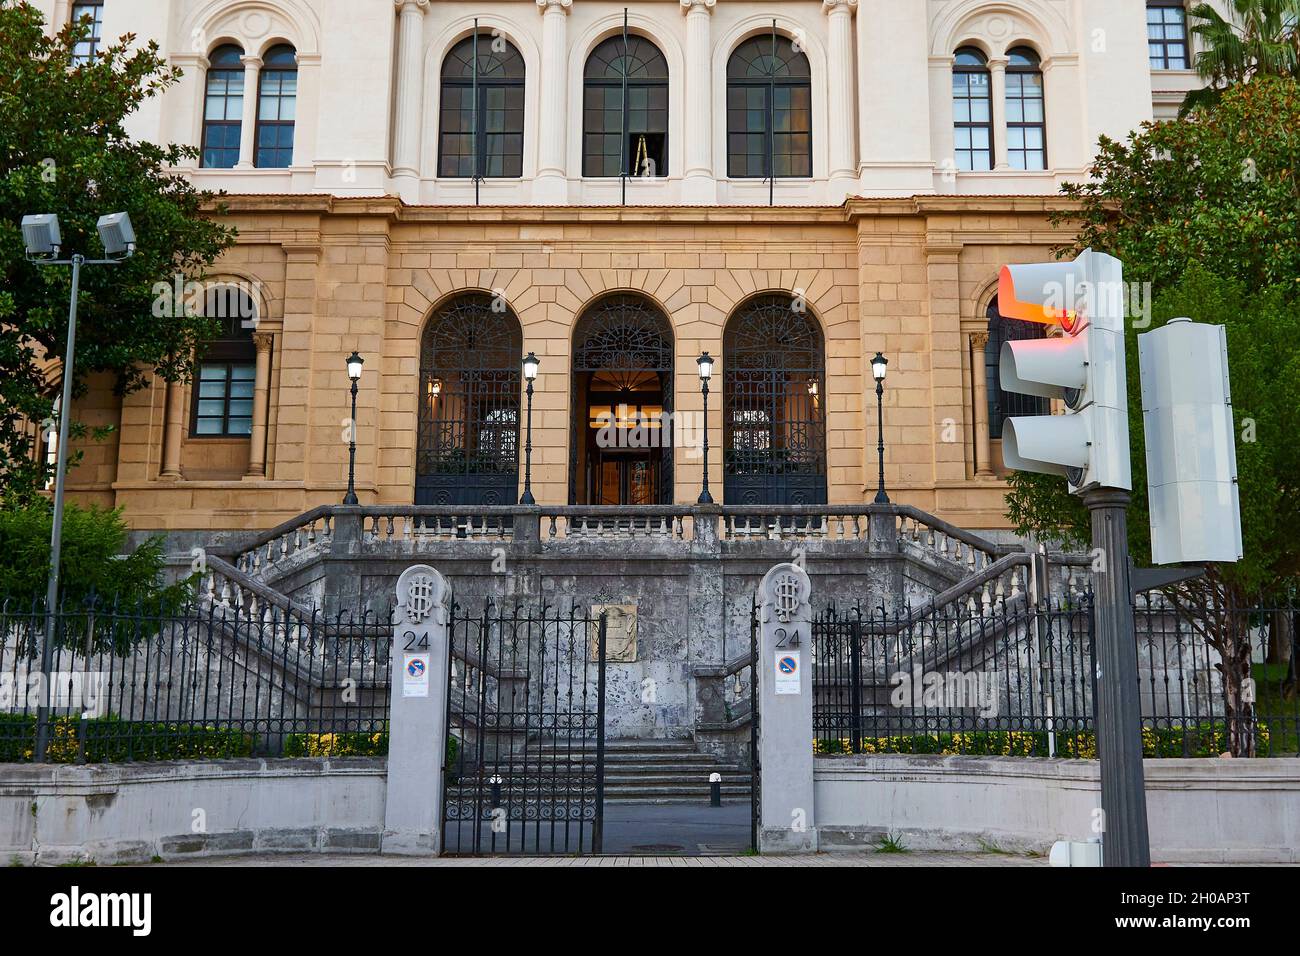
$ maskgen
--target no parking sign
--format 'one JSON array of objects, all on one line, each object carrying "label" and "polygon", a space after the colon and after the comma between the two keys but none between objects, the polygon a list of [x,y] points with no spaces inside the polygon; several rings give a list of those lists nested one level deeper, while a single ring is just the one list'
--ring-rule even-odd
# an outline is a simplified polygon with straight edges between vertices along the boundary
[{"label": "no parking sign", "polygon": [[775,651],[775,694],[780,695],[796,695],[801,692],[800,657],[800,652],[796,650],[786,649]]},{"label": "no parking sign", "polygon": [[427,654],[408,654],[404,657],[403,686],[403,697],[429,697],[429,659]]}]

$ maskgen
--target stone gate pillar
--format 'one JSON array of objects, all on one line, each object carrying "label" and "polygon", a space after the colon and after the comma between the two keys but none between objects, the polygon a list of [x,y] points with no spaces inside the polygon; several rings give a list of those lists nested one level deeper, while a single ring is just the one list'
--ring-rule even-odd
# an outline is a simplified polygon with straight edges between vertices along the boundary
[{"label": "stone gate pillar", "polygon": [[805,570],[788,562],[772,567],[759,585],[760,630],[754,667],[759,676],[759,751],[761,768],[759,846],[761,853],[816,852],[818,845],[814,809],[813,764],[813,709],[810,580]]},{"label": "stone gate pillar", "polygon": [[415,565],[402,572],[397,584],[397,604],[393,616],[393,642],[391,648],[392,684],[390,698],[387,785],[382,853],[413,855],[440,853],[444,762],[447,742],[446,711],[450,641],[446,581],[438,571],[426,565]]}]

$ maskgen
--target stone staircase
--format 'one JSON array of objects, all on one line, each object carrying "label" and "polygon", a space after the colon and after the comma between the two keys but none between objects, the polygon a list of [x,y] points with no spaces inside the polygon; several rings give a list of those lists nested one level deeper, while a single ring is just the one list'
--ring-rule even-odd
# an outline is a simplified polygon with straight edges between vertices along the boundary
[{"label": "stone staircase", "polygon": [[[710,794],[709,777],[714,771],[722,775],[722,798],[725,803],[748,802],[751,794],[751,779],[749,771],[737,765],[720,762],[711,755],[699,752],[691,740],[655,740],[618,738],[607,740],[605,750],[605,798],[607,803],[708,804]],[[544,766],[549,761],[566,759],[564,754],[547,745],[535,752]],[[589,753],[585,760],[594,767],[594,754]],[[571,759],[583,759],[575,754]]]}]

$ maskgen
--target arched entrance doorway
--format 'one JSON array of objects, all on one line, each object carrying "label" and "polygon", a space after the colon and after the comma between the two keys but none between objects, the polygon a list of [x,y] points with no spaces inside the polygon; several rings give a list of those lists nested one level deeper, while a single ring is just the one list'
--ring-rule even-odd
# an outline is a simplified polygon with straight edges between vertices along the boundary
[{"label": "arched entrance doorway", "polygon": [[724,501],[728,504],[826,504],[827,498],[825,419],[825,341],[818,322],[788,294],[770,293],[757,296],[742,304],[726,322],[723,344],[723,419]]},{"label": "arched entrance doorway", "polygon": [[570,481],[570,501],[574,504],[609,505],[648,505],[672,503],[672,434],[662,414],[672,411],[673,334],[667,318],[647,297],[618,292],[604,297],[585,310],[575,328],[573,344],[572,427]]},{"label": "arched entrance doorway", "polygon": [[511,505],[517,499],[522,335],[518,319],[501,301],[484,292],[470,292],[455,297],[438,308],[430,318],[423,335],[419,379],[415,504],[446,505]]}]

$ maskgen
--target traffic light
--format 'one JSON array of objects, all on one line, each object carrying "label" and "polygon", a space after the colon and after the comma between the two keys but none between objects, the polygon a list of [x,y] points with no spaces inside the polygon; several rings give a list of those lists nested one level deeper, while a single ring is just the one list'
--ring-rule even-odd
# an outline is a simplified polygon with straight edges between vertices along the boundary
[{"label": "traffic light", "polygon": [[1065,476],[1073,493],[1101,487],[1131,490],[1126,369],[1123,336],[1123,264],[1115,257],[1087,250],[1072,262],[1004,266],[1000,273],[998,307],[1001,315],[1052,326],[1048,338],[1005,342],[998,361],[1002,390],[1058,400],[1064,404],[1065,414],[1010,418],[1003,424],[1002,455],[1008,468]]},{"label": "traffic light", "polygon": [[1180,316],[1159,329],[1138,336],[1144,424],[1152,559],[1154,564],[1197,562],[1234,562],[1242,559],[1243,547],[1233,413],[1230,388],[1226,330],[1224,326],[1197,323]]}]

